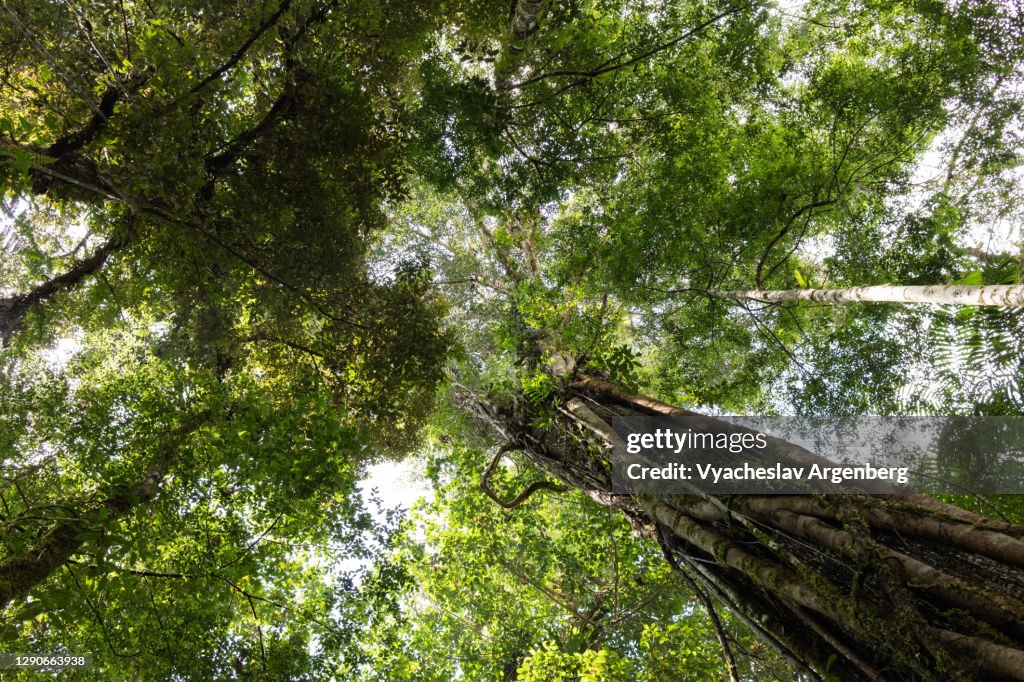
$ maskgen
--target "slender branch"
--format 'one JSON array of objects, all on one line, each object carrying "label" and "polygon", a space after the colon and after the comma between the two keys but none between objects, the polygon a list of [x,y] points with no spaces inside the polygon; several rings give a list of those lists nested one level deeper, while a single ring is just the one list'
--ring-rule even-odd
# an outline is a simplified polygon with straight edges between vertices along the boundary
[{"label": "slender branch", "polygon": [[771,268],[768,271],[764,278],[770,279],[775,273],[781,267],[796,253],[800,246],[804,237],[807,233],[810,227],[813,214],[809,211],[805,216],[802,227],[800,231],[793,240],[793,242],[786,254]]},{"label": "slender branch", "polygon": [[622,62],[611,64],[606,63],[590,70],[559,70],[537,75],[515,84],[506,87],[510,90],[519,89],[546,79],[560,77],[576,77],[580,79],[574,85],[586,80],[595,78],[601,75],[626,68],[675,46],[725,18],[748,8],[744,6],[731,8],[720,13],[703,22],[685,33],[673,39],[648,50],[637,56]]},{"label": "slender branch", "polygon": [[284,516],[286,512],[282,512],[272,521],[270,525],[261,532],[256,538],[249,542],[237,556],[232,560],[218,566],[216,570],[222,570],[237,563],[250,553],[252,549],[265,539],[268,534],[273,530]]},{"label": "slender branch", "polygon": [[[221,581],[243,596],[249,599],[266,603],[290,613],[296,613],[332,632],[339,633],[338,628],[311,615],[305,611],[249,591],[228,578],[215,572],[201,573],[182,573],[132,569],[128,569],[120,567],[115,567],[117,571],[131,575],[146,578],[156,578],[176,580],[195,580],[207,577],[211,577]],[[68,564],[86,565],[71,559]],[[89,568],[99,568],[93,565]]]},{"label": "slender branch", "polygon": [[261,665],[265,674],[266,672],[266,652],[261,624],[256,610],[253,596],[243,591],[242,593],[247,600],[253,617],[256,624],[260,644],[261,656]]},{"label": "slender branch", "polygon": [[305,353],[315,359],[327,360],[327,356],[323,353],[302,344],[285,339],[264,334],[255,334],[246,339],[246,343],[254,343],[263,342],[280,344],[299,352]]},{"label": "slender branch", "polygon": [[[578,608],[578,601],[561,593],[530,576],[520,568],[505,562],[501,562],[506,569],[518,578],[521,583],[529,585],[543,594],[552,602],[563,609],[575,619],[594,628],[604,627],[593,619],[596,609],[588,611],[582,611]],[[598,593],[598,598],[602,595]]]},{"label": "slender branch", "polygon": [[774,246],[786,235],[793,224],[801,215],[814,209],[831,205],[835,203],[837,199],[831,198],[830,199],[816,200],[802,206],[789,217],[783,227],[775,237],[769,242],[758,263],[755,274],[755,281],[758,289],[762,288],[762,273],[767,259]]},{"label": "slender branch", "polygon": [[799,368],[806,375],[811,375],[810,371],[788,347],[784,341],[779,338],[775,331],[761,320],[756,312],[750,308],[746,301],[739,301],[739,306],[750,317],[756,328],[767,340],[773,344],[787,356],[793,364]]},{"label": "slender branch", "polygon": [[[181,47],[185,47],[185,41],[176,33],[167,27],[165,21],[153,22],[163,31],[167,34]],[[159,19],[159,14],[153,6],[151,0],[143,0],[153,17]]]},{"label": "slender branch", "polygon": [[288,10],[292,0],[282,0],[276,12],[260,23],[256,29],[230,57],[219,67],[190,89],[190,94],[196,94],[235,66],[244,56],[252,45],[268,30],[273,27]]},{"label": "slender branch", "polygon": [[308,292],[284,279],[260,265],[258,261],[225,242],[203,226],[195,222],[178,218],[158,207],[148,206],[143,209],[145,213],[158,217],[172,224],[194,231],[213,244],[222,249],[229,255],[248,266],[256,273],[277,284],[296,295],[314,310],[326,318],[344,325],[368,331],[369,327],[346,318],[337,316],[329,312]]},{"label": "slender branch", "polygon": [[128,29],[128,23],[127,16],[124,5],[124,0],[119,0],[119,5],[125,42],[125,56],[130,62],[131,58],[131,44]]},{"label": "slender branch", "polygon": [[126,206],[135,214],[141,213],[153,216],[174,225],[196,232],[206,240],[223,250],[232,257],[250,267],[253,271],[297,296],[313,309],[328,319],[358,329],[369,330],[369,326],[332,314],[307,291],[270,271],[257,261],[221,239],[202,224],[193,220],[179,217],[157,202],[129,195],[102,177],[95,168],[81,166],[81,161],[72,157],[72,161],[63,160],[53,163],[51,157],[37,149],[0,139],[0,145],[9,149],[9,154],[28,154],[39,159],[30,167],[33,173],[57,178],[71,185],[85,189],[101,197],[113,200]]},{"label": "slender branch", "polygon": [[123,84],[120,76],[103,53],[99,48],[93,38],[94,36],[91,25],[86,19],[80,10],[75,6],[71,0],[64,0],[67,6],[73,14],[79,27],[93,51],[98,56],[100,60],[106,68],[112,79],[115,87],[123,90]]},{"label": "slender branch", "polygon": [[210,576],[218,579],[229,585],[233,589],[248,598],[269,604],[290,613],[297,613],[301,615],[331,632],[336,634],[340,632],[338,628],[319,619],[302,610],[263,596],[248,591],[229,579],[216,573],[211,573]]},{"label": "slender branch", "polygon": [[205,160],[205,167],[211,174],[216,175],[239,157],[242,152],[282,118],[294,102],[293,94],[287,86],[260,121],[251,128],[241,133],[222,147],[217,153],[207,156]]},{"label": "slender branch", "polygon": [[134,654],[128,654],[119,652],[114,645],[104,619],[96,606],[83,588],[78,578],[69,565],[64,566],[71,576],[78,590],[83,596],[86,603],[93,615],[103,634],[104,639],[107,643],[113,655],[120,658],[136,658],[142,652],[137,652]]}]

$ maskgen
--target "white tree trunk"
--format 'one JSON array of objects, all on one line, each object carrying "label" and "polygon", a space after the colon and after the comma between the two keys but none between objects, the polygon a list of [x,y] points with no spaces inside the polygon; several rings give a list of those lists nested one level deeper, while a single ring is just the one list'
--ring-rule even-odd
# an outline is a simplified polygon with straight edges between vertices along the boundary
[{"label": "white tree trunk", "polygon": [[951,305],[990,306],[1024,306],[1024,285],[959,285],[903,286],[880,285],[835,289],[751,290],[729,291],[710,290],[709,294],[723,298],[769,302],[808,300],[829,303],[872,302],[927,303]]},{"label": "white tree trunk", "polygon": [[540,19],[548,4],[548,0],[516,0],[509,28],[509,39],[504,47],[502,55],[495,65],[495,87],[499,94],[500,101],[504,102],[507,97],[511,79],[524,56],[529,38],[535,33],[539,26]]},{"label": "white tree trunk", "polygon": [[511,32],[515,39],[521,41],[529,37],[538,27],[540,15],[547,4],[547,0],[517,0],[511,23]]}]

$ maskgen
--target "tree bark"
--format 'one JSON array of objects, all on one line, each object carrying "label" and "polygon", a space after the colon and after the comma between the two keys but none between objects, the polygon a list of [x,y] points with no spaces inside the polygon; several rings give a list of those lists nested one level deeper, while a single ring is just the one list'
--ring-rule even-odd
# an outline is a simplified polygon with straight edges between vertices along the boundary
[{"label": "tree bark", "polygon": [[35,287],[27,292],[0,299],[0,343],[6,345],[25,315],[31,310],[58,293],[73,288],[86,278],[97,272],[105,263],[111,254],[119,250],[129,243],[133,235],[133,231],[130,225],[125,234],[110,238],[89,257],[78,262],[67,271]]},{"label": "tree bark", "polygon": [[540,16],[548,4],[548,0],[517,0],[514,10],[510,28],[513,41],[509,49],[522,51],[523,47],[521,43],[530,37],[538,29]]},{"label": "tree bark", "polygon": [[67,563],[85,543],[90,532],[100,532],[96,527],[97,513],[105,511],[105,519],[115,519],[122,516],[136,505],[150,500],[154,497],[165,474],[163,468],[155,466],[149,469],[141,482],[135,486],[119,491],[85,513],[56,523],[35,543],[24,553],[7,557],[0,564],[0,608],[4,608],[14,600],[24,599],[31,589],[45,581],[55,571]]},{"label": "tree bark", "polygon": [[499,106],[503,106],[506,101],[511,79],[520,63],[526,50],[529,38],[533,36],[539,27],[540,18],[548,4],[548,0],[516,0],[511,17],[508,39],[496,64],[494,76],[495,86],[499,99]]},{"label": "tree bark", "polygon": [[1024,306],[1024,285],[972,285],[902,286],[880,285],[835,289],[753,290],[728,291],[712,290],[707,293],[713,296],[741,301],[777,302],[807,300],[830,303],[871,302],[926,303],[953,305],[988,306]]},{"label": "tree bark", "polygon": [[801,496],[624,495],[614,492],[611,485],[614,434],[610,421],[617,416],[654,416],[694,414],[644,396],[630,394],[594,377],[580,376],[570,381],[555,406],[555,427],[541,430],[529,400],[500,404],[477,402],[474,411],[506,441],[551,475],[586,492],[596,502],[620,510],[637,528],[654,535],[697,580],[806,675],[822,679],[833,676],[846,680],[952,680],[1024,678],[1024,527],[991,520],[916,494]]}]

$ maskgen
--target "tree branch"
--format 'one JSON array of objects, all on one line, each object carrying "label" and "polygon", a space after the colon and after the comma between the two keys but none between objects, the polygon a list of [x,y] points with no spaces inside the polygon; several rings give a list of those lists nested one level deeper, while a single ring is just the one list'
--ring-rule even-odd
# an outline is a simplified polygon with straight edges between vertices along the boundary
[{"label": "tree branch", "polygon": [[76,516],[58,520],[33,546],[22,553],[8,556],[0,564],[0,608],[25,597],[32,588],[48,579],[54,571],[67,564],[85,542],[84,534],[96,529],[87,519],[99,513],[109,520],[123,516],[141,503],[148,502],[156,496],[167,469],[175,459],[179,448],[187,437],[208,419],[208,413],[204,412],[192,416],[174,432],[170,441],[165,444],[159,457],[150,465],[142,479],[134,485],[119,488],[99,504]]},{"label": "tree branch", "polygon": [[91,256],[78,262],[67,271],[42,283],[28,292],[0,299],[0,343],[6,346],[24,316],[35,307],[41,304],[58,293],[70,289],[89,276],[97,272],[105,263],[111,254],[119,250],[129,243],[134,237],[134,220],[130,215],[127,228],[124,233],[110,238]]},{"label": "tree branch", "polygon": [[116,106],[126,95],[135,94],[145,83],[149,77],[148,72],[144,72],[111,86],[101,95],[98,107],[86,125],[75,131],[67,133],[48,147],[45,152],[49,157],[60,158],[78,151],[92,140],[105,129],[111,116],[113,116]]},{"label": "tree branch", "polygon": [[[584,80],[592,79],[601,75],[626,68],[677,45],[730,15],[735,14],[748,8],[744,6],[731,8],[712,17],[678,37],[654,47],[635,57],[619,63],[605,63],[591,70],[584,71],[578,70],[559,70],[537,75],[519,83],[508,85],[506,89],[511,90],[519,89],[549,78],[564,77],[576,77],[580,79],[569,86],[577,85]],[[610,61],[621,58],[621,55]]]},{"label": "tree branch", "polygon": [[292,0],[282,0],[276,12],[259,24],[256,29],[230,57],[219,67],[190,89],[190,94],[197,94],[212,82],[234,67],[244,56],[252,45],[268,30],[273,27],[288,10]]},{"label": "tree branch", "polygon": [[[785,224],[778,234],[769,242],[758,263],[755,273],[755,281],[758,289],[763,288],[762,281],[762,273],[768,257],[771,251],[774,247],[787,233],[797,219],[802,215],[817,208],[828,206],[835,203],[837,199],[825,199],[821,200],[815,200],[802,206],[790,216]],[[777,265],[772,272],[779,266]]]},{"label": "tree branch", "polygon": [[218,152],[207,156],[204,162],[207,171],[215,176],[232,162],[237,159],[246,148],[281,119],[295,101],[290,90],[286,84],[285,90],[281,93],[267,112],[257,124],[241,133],[222,147]]}]

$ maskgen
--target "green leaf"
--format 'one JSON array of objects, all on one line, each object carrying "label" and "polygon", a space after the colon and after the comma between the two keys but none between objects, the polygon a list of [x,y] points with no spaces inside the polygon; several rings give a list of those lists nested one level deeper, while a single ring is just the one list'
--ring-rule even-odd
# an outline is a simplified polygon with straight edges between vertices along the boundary
[{"label": "green leaf", "polygon": [[971,286],[976,286],[984,284],[984,280],[982,271],[976,270],[969,273],[960,280],[956,284]]}]

